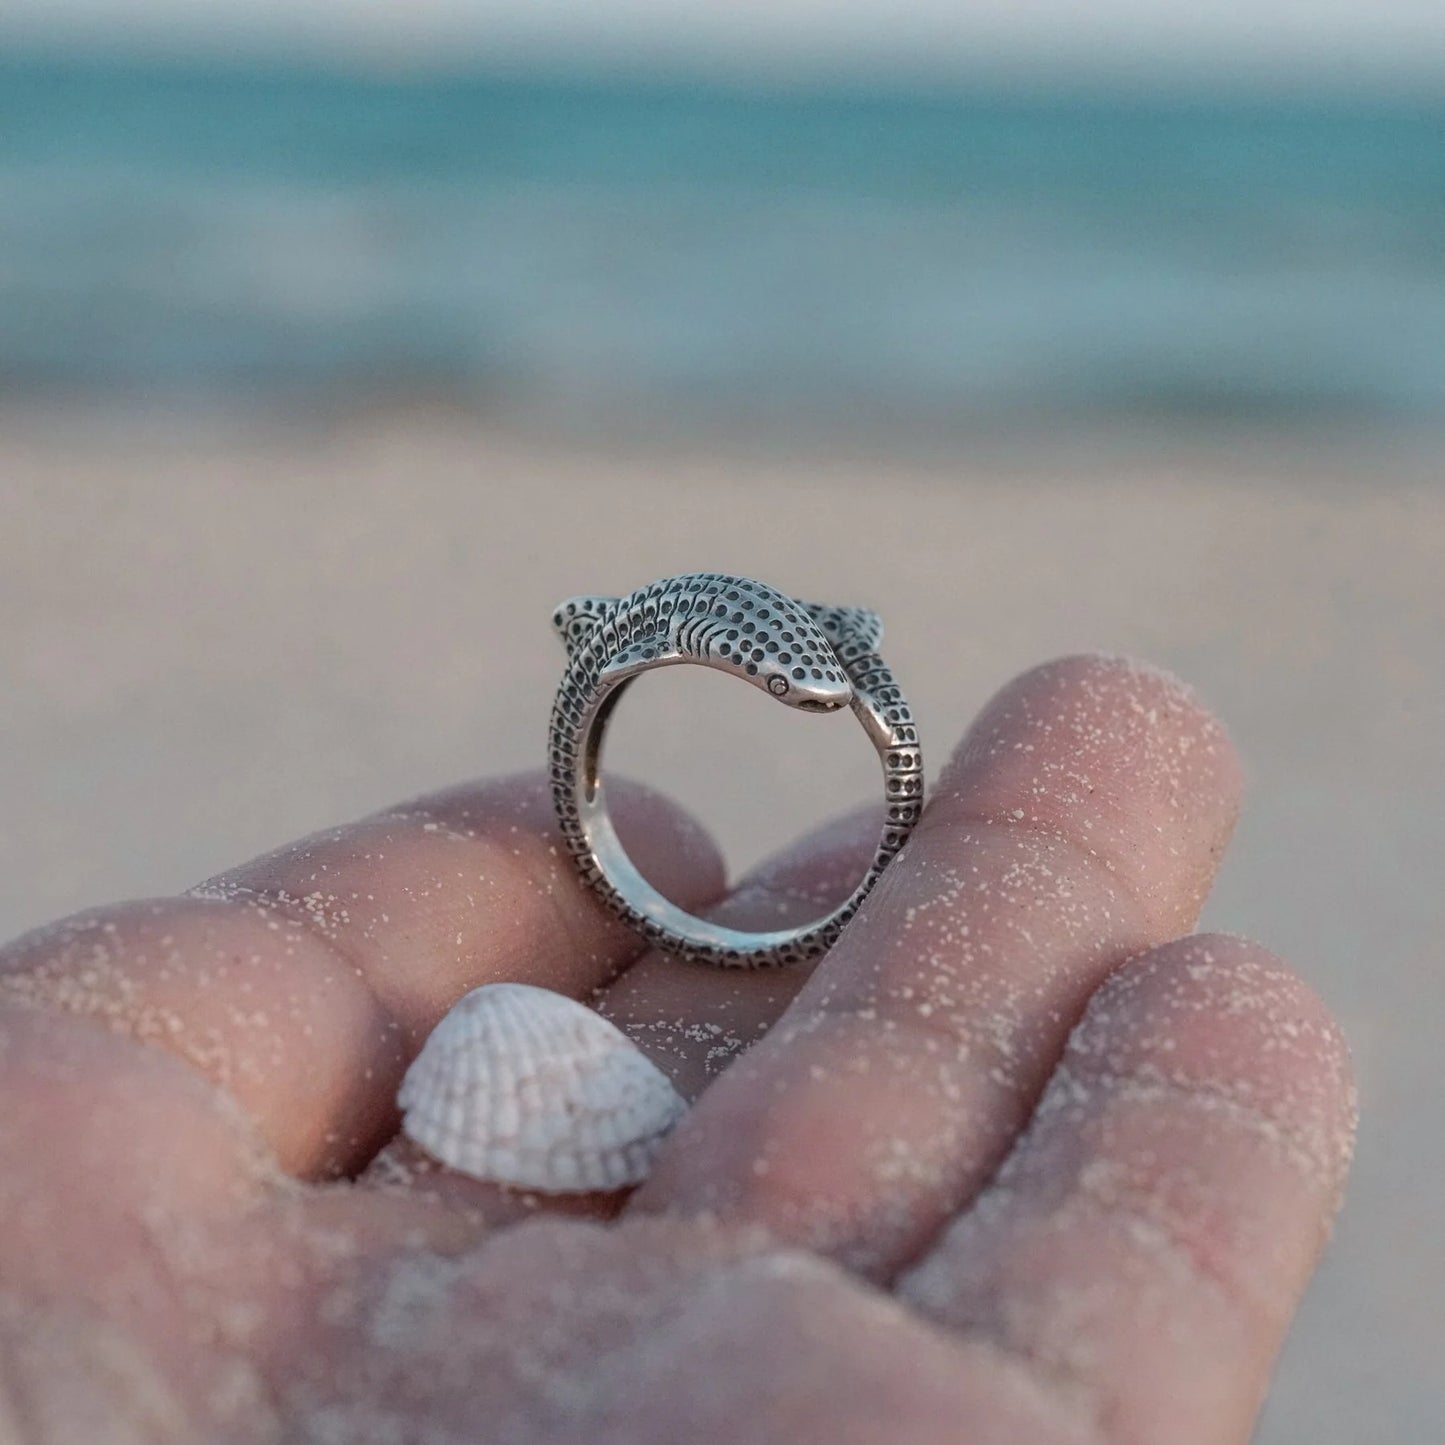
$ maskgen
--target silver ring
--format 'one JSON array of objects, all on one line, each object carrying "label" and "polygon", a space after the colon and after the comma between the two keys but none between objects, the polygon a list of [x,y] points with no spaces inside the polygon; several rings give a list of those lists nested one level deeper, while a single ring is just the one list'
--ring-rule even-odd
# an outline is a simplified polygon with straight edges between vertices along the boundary
[{"label": "silver ring", "polygon": [[[870,610],[802,603],[756,580],[718,574],[696,573],[664,578],[623,597],[574,596],[559,605],[552,619],[568,650],[568,662],[552,712],[549,737],[550,778],[561,829],[581,875],[613,911],[644,937],[681,959],[734,967],[788,964],[826,953],[910,833],[923,809],[923,774],[916,727],[906,700],[877,651],[882,632],[881,618]],[[763,932],[738,931],[694,916],[666,899],[641,876],[622,847],[609,817],[599,766],[608,723],[625,687],[647,670],[687,662],[735,674],[789,706],[819,713],[851,707],[878,752],[883,765],[886,812],[878,847],[859,885],[844,903],[821,919],[798,928]]]}]

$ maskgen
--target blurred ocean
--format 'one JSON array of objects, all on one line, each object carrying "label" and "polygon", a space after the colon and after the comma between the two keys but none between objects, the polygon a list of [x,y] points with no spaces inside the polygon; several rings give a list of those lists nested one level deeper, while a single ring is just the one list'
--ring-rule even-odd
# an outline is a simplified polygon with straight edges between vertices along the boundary
[{"label": "blurred ocean", "polygon": [[385,77],[277,64],[99,60],[0,54],[0,395],[253,396],[294,405],[400,393],[591,415],[737,421],[958,422],[1124,415],[1353,423],[1445,418],[1445,101],[1288,94],[1150,96],[1033,90],[751,89],[718,83],[472,72]]}]

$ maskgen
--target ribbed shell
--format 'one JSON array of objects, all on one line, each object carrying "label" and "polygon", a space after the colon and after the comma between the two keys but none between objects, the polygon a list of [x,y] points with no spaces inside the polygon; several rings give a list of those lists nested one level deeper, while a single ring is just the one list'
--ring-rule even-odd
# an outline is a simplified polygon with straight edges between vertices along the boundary
[{"label": "ribbed shell", "polygon": [[618,1029],[590,1008],[562,995],[529,985],[505,983],[482,986],[463,997],[436,1026],[405,1076],[398,1097],[405,1133],[444,1164],[476,1178],[555,1194],[612,1190],[644,1180],[662,1139],[687,1108],[666,1076]]}]

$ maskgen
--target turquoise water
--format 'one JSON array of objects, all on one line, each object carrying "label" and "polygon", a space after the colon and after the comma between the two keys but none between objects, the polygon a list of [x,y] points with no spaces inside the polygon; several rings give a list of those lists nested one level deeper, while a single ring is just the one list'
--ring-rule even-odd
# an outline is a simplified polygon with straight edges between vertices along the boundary
[{"label": "turquoise water", "polygon": [[392,79],[300,68],[0,56],[0,391],[154,396],[241,394],[303,402],[400,390],[593,414],[759,421],[789,418],[953,423],[979,417],[1067,418],[1118,413],[1298,419],[1445,418],[1445,102],[1288,95],[1158,97],[1052,92],[804,90],[788,93],[664,81],[477,73]]}]

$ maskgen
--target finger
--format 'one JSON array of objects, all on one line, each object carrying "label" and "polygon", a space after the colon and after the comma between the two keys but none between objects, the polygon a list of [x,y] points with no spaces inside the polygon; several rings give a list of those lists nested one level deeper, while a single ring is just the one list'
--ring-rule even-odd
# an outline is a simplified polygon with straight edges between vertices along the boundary
[{"label": "finger", "polygon": [[[693,1100],[732,1061],[764,1035],[791,1002],[813,970],[809,964],[749,970],[700,967],[681,963],[664,951],[649,952],[601,990],[595,999],[598,1010],[624,1030],[670,1077],[683,1096]],[[834,820],[753,870],[725,898],[702,912],[705,917],[746,931],[785,928],[811,923],[845,900],[857,885],[877,845],[882,822],[880,805],[868,805]]]},{"label": "finger", "polygon": [[[629,1035],[669,1076],[685,1097],[694,1098],[711,1078],[766,1031],[805,982],[809,968],[742,970],[707,968],[681,962],[664,953],[652,951],[596,993],[596,1008]],[[742,929],[772,928],[810,922],[850,895],[874,850],[881,821],[878,806],[869,806],[832,821],[789,849],[760,865],[723,899],[701,912]],[[493,1228],[544,1212],[610,1218],[616,1214],[629,1191],[577,1196],[547,1196],[469,1178],[439,1164],[401,1135],[380,1150],[357,1181],[364,1187],[424,1195]]]},{"label": "finger", "polygon": [[1307,987],[1262,949],[1232,938],[1205,937],[1169,944],[1119,970],[1095,995],[1033,1119],[991,1186],[899,1286],[904,1296],[934,1319],[990,1340],[1087,1404],[1109,1439],[1153,1440],[1165,1445],[1221,1445],[1248,1440],[1275,1354],[1326,1237],[1348,1166],[1356,1118],[1347,1051],[1337,1027]]},{"label": "finger", "polygon": [[10,1004],[0,1008],[0,1222],[0,1278],[15,1300],[67,1299],[91,1301],[105,1318],[136,1321],[138,1334],[158,1339],[172,1331],[181,1305],[170,1279],[153,1267],[159,1237],[176,1237],[196,1215],[229,1222],[253,1207],[269,1184],[264,1153],[230,1101],[172,1056],[146,1048],[67,1014]]},{"label": "finger", "polygon": [[1050,664],[1023,676],[994,698],[947,769],[912,839],[776,1029],[708,1091],[665,1149],[633,1208],[702,1211],[750,1222],[884,1276],[921,1250],[936,1229],[978,1189],[1027,1117],[1092,989],[1120,961],[1189,927],[1232,826],[1239,794],[1236,760],[1219,726],[1178,682],[1119,660],[1083,657]]},{"label": "finger", "polygon": [[[184,1059],[230,1092],[256,1122],[285,1168],[307,1176],[354,1168],[395,1128],[394,1096],[405,1064],[446,1009],[471,986],[502,979],[532,982],[579,996],[589,994],[637,950],[634,934],[610,916],[580,880],[559,841],[544,780],[534,776],[446,792],[293,845],[217,878],[182,899],[126,905],[80,916],[27,936],[0,953],[0,997],[85,1016]],[[626,785],[615,790],[621,827],[642,868],[678,901],[701,903],[721,890],[719,857],[697,827],[653,793]]]}]

